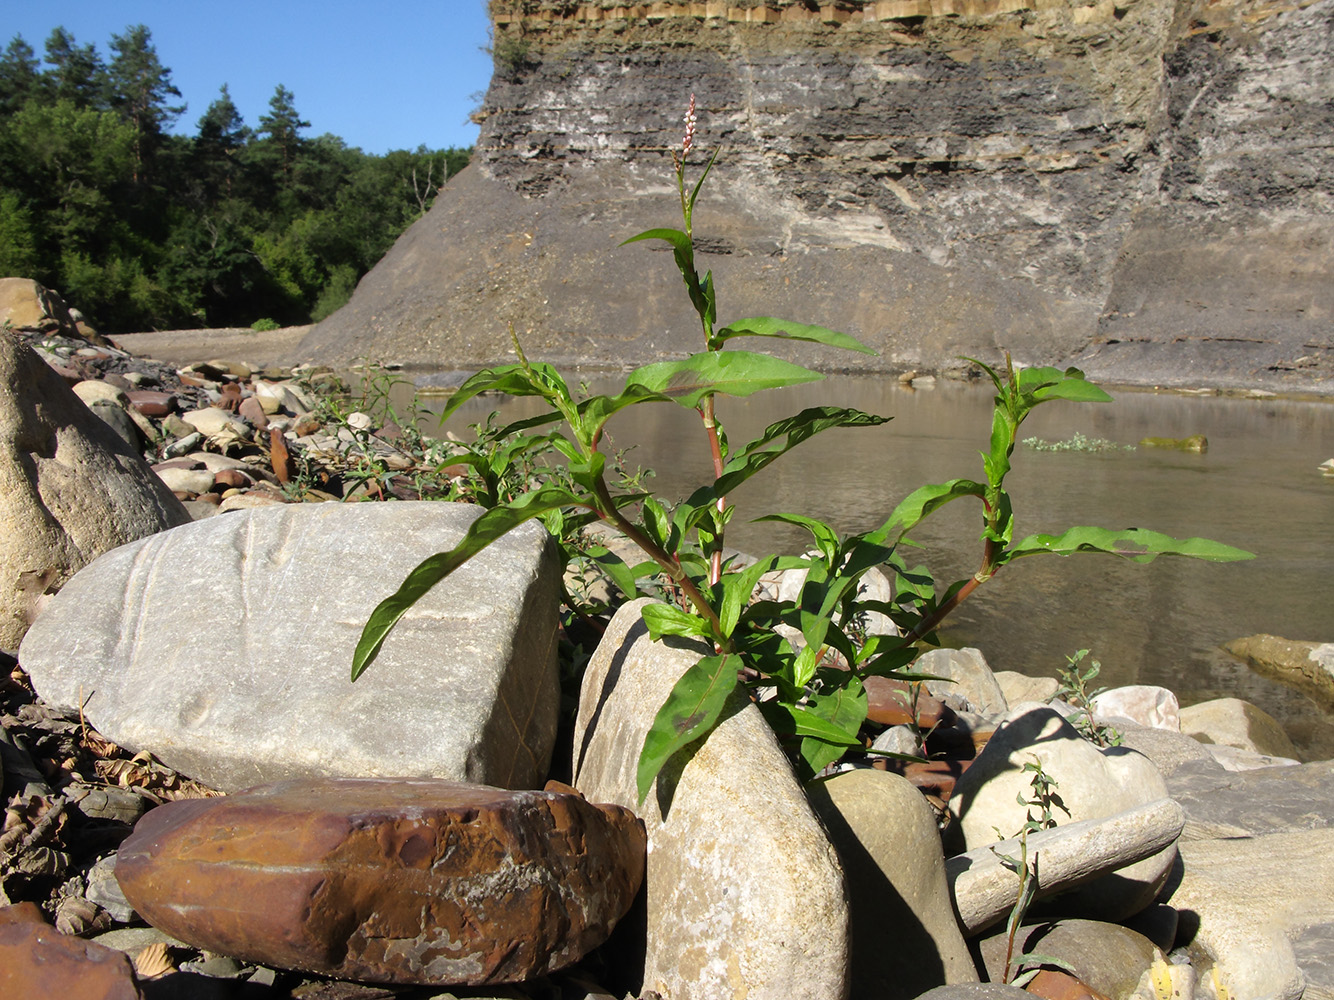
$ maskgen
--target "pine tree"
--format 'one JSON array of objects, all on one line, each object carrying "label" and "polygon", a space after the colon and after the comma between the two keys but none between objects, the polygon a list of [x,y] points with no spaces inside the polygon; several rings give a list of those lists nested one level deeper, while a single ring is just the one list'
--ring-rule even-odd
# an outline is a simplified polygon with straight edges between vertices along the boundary
[{"label": "pine tree", "polygon": [[45,60],[52,68],[45,76],[50,82],[52,98],[69,100],[79,109],[106,110],[106,69],[93,44],[76,45],[74,37],[62,26],[52,31],[45,44]]},{"label": "pine tree", "polygon": [[229,198],[232,194],[234,176],[238,168],[235,155],[248,143],[251,135],[230,95],[227,84],[223,84],[218,98],[211,103],[203,116],[198,120],[195,150],[206,180],[224,190]]},{"label": "pine tree", "polygon": [[259,118],[259,133],[269,137],[269,141],[281,151],[282,171],[285,176],[290,175],[292,164],[302,141],[299,135],[300,129],[309,128],[311,123],[301,119],[294,106],[294,94],[280,83],[269,103],[270,113]]},{"label": "pine tree", "polygon": [[112,107],[135,129],[135,181],[142,179],[146,165],[168,125],[185,110],[185,105],[172,106],[167,104],[168,96],[181,97],[180,92],[171,81],[171,71],[162,65],[152,44],[150,31],[145,25],[129,27],[124,35],[113,35],[110,45],[114,55],[108,68],[108,79]]},{"label": "pine tree", "polygon": [[39,63],[31,46],[20,36],[16,35],[0,57],[0,114],[9,115],[15,112],[30,98],[39,94],[42,89],[42,79],[39,68]]}]

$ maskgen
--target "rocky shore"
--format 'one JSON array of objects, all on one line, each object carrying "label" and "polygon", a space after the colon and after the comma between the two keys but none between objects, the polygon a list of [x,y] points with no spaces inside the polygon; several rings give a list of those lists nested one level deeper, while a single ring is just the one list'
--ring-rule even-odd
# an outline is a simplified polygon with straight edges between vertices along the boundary
[{"label": "rocky shore", "polygon": [[[557,599],[562,571],[542,531],[515,532],[422,602],[366,678],[348,685],[351,648],[372,607],[418,560],[458,539],[476,508],[418,501],[454,490],[468,471],[385,417],[342,402],[330,370],[273,368],[268,359],[156,362],[72,339],[4,336],[7,545],[1,733],[6,813],[1,839],[0,976],[7,995],[362,998],[845,997],[1316,997],[1334,995],[1334,765],[1300,761],[1280,726],[1253,706],[1232,699],[1184,707],[1164,688],[1121,688],[1090,698],[1076,676],[1038,679],[992,668],[979,650],[931,651],[917,665],[940,681],[872,686],[868,752],[802,788],[755,706],[747,703],[638,802],[633,764],[665,689],[700,653],[687,644],[649,643],[634,602],[615,613],[578,682],[565,681],[569,731],[561,731]],[[1334,648],[1309,643],[1296,651],[1331,676]],[[1020,870],[1041,858],[1034,896],[1025,905]],[[1024,992],[1001,982],[1036,969]],[[1274,656],[1272,644],[1251,644],[1241,656]],[[1028,910],[1023,927],[1006,928],[1018,904]]]}]

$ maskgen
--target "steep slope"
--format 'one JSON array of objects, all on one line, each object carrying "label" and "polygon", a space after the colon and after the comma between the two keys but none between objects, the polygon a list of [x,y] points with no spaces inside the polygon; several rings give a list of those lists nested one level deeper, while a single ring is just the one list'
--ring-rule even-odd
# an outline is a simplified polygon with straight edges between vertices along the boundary
[{"label": "steep slope", "polygon": [[495,0],[495,63],[475,162],[363,282],[349,305],[311,331],[302,353],[346,362],[366,355],[434,367],[469,367],[507,357],[511,322],[532,355],[564,363],[629,364],[694,349],[693,326],[669,255],[642,244],[616,249],[629,234],[679,219],[670,161],[687,95],[698,95],[702,147],[724,147],[697,214],[696,233],[719,282],[720,320],[775,313],[846,329],[882,351],[877,360],[793,347],[790,356],[828,367],[950,367],[959,353],[1050,362],[1078,356],[1105,377],[1160,381],[1169,365],[1185,380],[1246,381],[1267,377],[1315,387],[1334,376],[1331,342],[1334,157],[1331,153],[1334,0],[1280,7],[1245,1],[1106,0],[1081,6],[1049,0],[929,0],[616,4]]}]

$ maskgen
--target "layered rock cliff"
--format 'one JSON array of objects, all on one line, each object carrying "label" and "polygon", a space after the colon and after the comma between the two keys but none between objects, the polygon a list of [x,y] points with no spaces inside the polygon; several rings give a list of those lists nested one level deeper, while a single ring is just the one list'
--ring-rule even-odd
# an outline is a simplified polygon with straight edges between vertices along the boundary
[{"label": "layered rock cliff", "polygon": [[313,329],[302,350],[336,360],[376,357],[435,367],[468,367],[505,358],[511,322],[531,355],[563,363],[621,364],[695,350],[698,336],[669,254],[616,244],[645,227],[680,224],[670,158],[688,94],[697,94],[702,152],[723,149],[696,213],[703,262],[718,275],[720,321],[771,313],[846,329],[883,352],[876,360],[792,346],[789,355],[809,363],[852,368],[950,367],[959,354],[1048,362],[1078,359],[1092,372],[1126,381],[1281,382],[1295,388],[1334,389],[1334,0],[1276,5],[1258,0],[836,0],[625,3],[493,0],[495,74],[487,94],[475,160],[362,283],[349,306]]}]

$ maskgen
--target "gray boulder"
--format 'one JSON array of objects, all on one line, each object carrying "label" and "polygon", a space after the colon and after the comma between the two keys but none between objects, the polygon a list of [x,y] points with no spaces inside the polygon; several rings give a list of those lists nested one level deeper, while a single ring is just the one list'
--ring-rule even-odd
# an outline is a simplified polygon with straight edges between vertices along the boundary
[{"label": "gray boulder", "polygon": [[851,996],[908,1000],[937,985],[977,981],[977,972],[954,915],[935,814],[919,790],[900,775],[862,767],[807,785],[807,795],[837,848],[848,879],[852,940]]},{"label": "gray boulder", "polygon": [[58,374],[13,335],[0,333],[0,648],[15,649],[47,598],[61,588],[78,570],[107,550],[189,521],[189,514],[129,445],[86,407]]},{"label": "gray boulder", "polygon": [[353,649],[371,612],[425,556],[452,548],[481,509],[455,503],[276,505],[199,521],[108,553],[83,570],[57,597],[24,641],[20,657],[39,692],[51,705],[74,706],[86,698],[86,716],[103,734],[122,746],[151,752],[170,767],[226,790],[301,776],[423,776],[516,788],[538,787],[545,779],[554,738],[558,697],[555,650],[559,570],[545,530],[531,522],[493,544],[421,599],[389,636],[377,661],[356,685],[348,681]]},{"label": "gray boulder", "polygon": [[[1062,803],[1053,810],[1057,824],[1107,817],[1167,797],[1167,787],[1153,764],[1140,754],[1124,748],[1099,748],[1086,740],[1053,709],[1041,707],[1008,718],[959,780],[949,804],[958,821],[950,844],[959,851],[972,850],[1016,834],[1028,818],[1032,774],[1022,769],[1035,759],[1057,784],[1055,791]],[[1154,855],[1064,895],[1062,901],[1072,915],[1117,921],[1148,907],[1166,877],[1175,854],[1170,844]]]},{"label": "gray boulder", "polygon": [[952,649],[942,648],[928,651],[916,660],[913,668],[916,672],[934,675],[944,679],[926,681],[926,687],[929,692],[945,701],[952,709],[969,711],[985,716],[1003,715],[1009,708],[1005,695],[981,652],[974,648]]},{"label": "gray boulder", "polygon": [[1170,794],[1181,806],[1187,816],[1182,840],[1253,837],[1326,828],[1334,825],[1334,760],[1300,765],[1282,766],[1234,772],[1205,764],[1182,765],[1167,780]]},{"label": "gray boulder", "polygon": [[[1179,878],[1165,899],[1191,921],[1190,948],[1211,960],[1230,997],[1294,1000],[1334,995],[1329,956],[1316,950],[1320,941],[1334,938],[1334,829],[1328,827],[1259,837],[1182,842]],[[1310,981],[1301,963],[1309,963]]]},{"label": "gray boulder", "polygon": [[640,618],[641,600],[623,605],[611,622],[584,676],[575,731],[572,769],[575,785],[589,800],[634,808],[647,827],[648,845],[640,929],[612,936],[615,951],[626,964],[621,972],[632,995],[660,994],[666,1000],[717,1000],[745,995],[750,1000],[837,1000],[848,995],[849,936],[847,898],[838,857],[759,710],[739,694],[726,708],[724,721],[706,738],[669,760],[641,806],[636,791],[636,768],[646,732],[677,678],[706,652],[702,644],[670,638],[654,644]]}]

